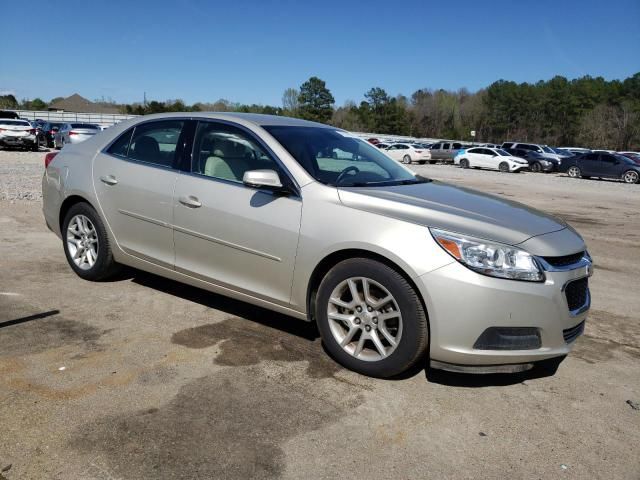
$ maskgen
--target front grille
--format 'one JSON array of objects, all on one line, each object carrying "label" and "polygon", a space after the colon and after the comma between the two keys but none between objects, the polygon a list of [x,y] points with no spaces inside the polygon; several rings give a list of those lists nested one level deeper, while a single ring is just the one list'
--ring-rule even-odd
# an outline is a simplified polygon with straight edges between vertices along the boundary
[{"label": "front grille", "polygon": [[582,259],[584,255],[584,251],[582,251],[577,253],[569,255],[552,257],[543,257],[543,259],[553,267],[564,267],[576,263]]},{"label": "front grille", "polygon": [[589,293],[588,284],[588,280],[586,277],[568,283],[565,289],[565,293],[569,310],[572,311],[576,310],[585,305],[587,301]]},{"label": "front grille", "polygon": [[577,325],[571,328],[563,330],[563,336],[566,343],[571,343],[584,332],[585,322],[584,320]]}]

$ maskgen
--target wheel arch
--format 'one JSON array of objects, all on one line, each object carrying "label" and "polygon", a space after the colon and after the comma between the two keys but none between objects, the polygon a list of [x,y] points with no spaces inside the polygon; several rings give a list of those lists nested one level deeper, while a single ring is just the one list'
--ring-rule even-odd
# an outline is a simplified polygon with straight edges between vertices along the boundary
[{"label": "wheel arch", "polygon": [[335,251],[325,256],[315,267],[309,279],[307,287],[306,303],[309,321],[315,322],[315,302],[320,283],[327,273],[336,265],[342,261],[354,257],[371,259],[379,262],[394,270],[405,278],[419,297],[427,319],[427,326],[430,339],[429,313],[423,295],[411,276],[402,267],[392,260],[382,254],[363,249],[355,248],[348,248]]},{"label": "wheel arch", "polygon": [[61,232],[64,219],[67,213],[73,205],[80,203],[86,203],[91,206],[94,210],[98,211],[93,204],[89,200],[82,196],[76,194],[72,194],[67,197],[62,203],[60,207],[59,212],[58,224]]}]

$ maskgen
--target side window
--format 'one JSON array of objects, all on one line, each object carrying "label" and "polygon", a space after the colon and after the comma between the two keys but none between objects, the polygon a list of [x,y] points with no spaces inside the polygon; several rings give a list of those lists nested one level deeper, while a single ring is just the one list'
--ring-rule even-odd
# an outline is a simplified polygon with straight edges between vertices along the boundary
[{"label": "side window", "polygon": [[133,132],[133,127],[126,132],[121,135],[109,148],[107,151],[110,154],[122,157],[127,157],[130,142]]},{"label": "side window", "polygon": [[592,153],[586,155],[581,159],[586,160],[597,160],[598,158],[598,154]]},{"label": "side window", "polygon": [[158,121],[141,124],[135,127],[128,151],[128,158],[160,166],[169,167],[173,167],[175,160],[177,147],[184,123],[183,121]]},{"label": "side window", "polygon": [[453,149],[460,149],[462,147],[460,143],[453,143],[452,146]]},{"label": "side window", "polygon": [[510,142],[505,142],[504,144],[503,142],[502,148],[512,148],[514,144]]},{"label": "side window", "polygon": [[616,159],[611,155],[601,155],[600,158],[601,161],[608,164],[614,164],[616,163]]},{"label": "side window", "polygon": [[481,153],[481,149],[477,148],[473,148],[466,151],[469,153],[474,154],[479,154]]},{"label": "side window", "polygon": [[446,143],[442,144],[442,149],[443,149],[447,150],[450,149],[450,145],[449,143]]},{"label": "side window", "polygon": [[403,150],[409,149],[410,148],[406,145],[400,145],[399,148]]},{"label": "side window", "polygon": [[435,144],[431,146],[431,150],[436,150],[440,149],[441,145],[439,144]]},{"label": "side window", "polygon": [[192,172],[215,178],[241,183],[245,172],[252,170],[267,169],[279,172],[280,168],[277,164],[250,135],[238,128],[229,125],[212,122],[199,122],[195,136],[192,160]]}]

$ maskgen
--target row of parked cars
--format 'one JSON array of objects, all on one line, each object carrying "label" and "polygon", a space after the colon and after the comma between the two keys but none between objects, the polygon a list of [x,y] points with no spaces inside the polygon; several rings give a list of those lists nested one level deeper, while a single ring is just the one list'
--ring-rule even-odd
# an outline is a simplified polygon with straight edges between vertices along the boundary
[{"label": "row of parked cars", "polygon": [[94,135],[104,128],[96,124],[77,122],[51,122],[40,119],[33,121],[22,118],[0,115],[0,147],[25,149],[37,151],[42,147],[60,149],[66,144],[80,143]]},{"label": "row of parked cars", "polygon": [[405,164],[416,163],[434,163],[439,162],[452,163],[463,168],[483,168],[515,173],[525,170],[536,172],[559,172],[568,174],[571,178],[613,178],[622,180],[626,183],[640,183],[640,152],[617,152],[606,150],[593,150],[576,147],[555,148],[545,145],[509,141],[501,144],[484,144],[474,145],[444,141],[431,144],[406,142],[392,143],[381,142],[369,138],[370,142],[380,148],[390,157]]}]

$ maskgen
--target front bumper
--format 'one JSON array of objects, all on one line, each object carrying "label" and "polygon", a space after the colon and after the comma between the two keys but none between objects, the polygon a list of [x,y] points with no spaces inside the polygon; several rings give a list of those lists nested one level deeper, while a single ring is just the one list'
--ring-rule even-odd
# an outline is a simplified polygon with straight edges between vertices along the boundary
[{"label": "front bumper", "polygon": [[[590,270],[586,266],[566,271],[545,271],[546,280],[541,283],[501,279],[482,275],[470,270],[457,261],[418,278],[418,286],[425,300],[429,316],[430,328],[430,358],[437,369],[438,363],[463,367],[481,367],[526,364],[567,355],[576,339],[581,334],[590,304],[590,296],[586,295],[584,303],[570,312],[565,288],[569,282],[590,276]],[[537,329],[540,340],[538,348],[493,350],[474,348],[481,335],[492,327],[527,327]]]}]

